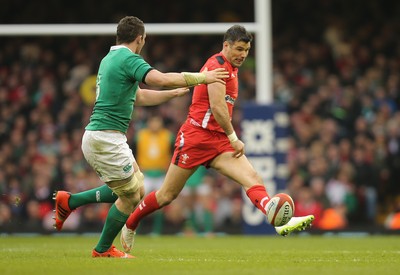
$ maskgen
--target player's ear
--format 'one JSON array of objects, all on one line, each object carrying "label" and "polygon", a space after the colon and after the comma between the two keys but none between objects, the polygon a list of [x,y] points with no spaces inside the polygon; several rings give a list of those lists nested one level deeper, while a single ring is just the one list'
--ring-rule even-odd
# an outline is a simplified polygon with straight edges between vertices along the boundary
[{"label": "player's ear", "polygon": [[228,51],[231,45],[231,43],[227,41],[224,41],[223,44],[223,50]]},{"label": "player's ear", "polygon": [[138,35],[135,40],[137,44],[140,44],[138,45],[142,44],[144,39],[143,40],[143,35]]}]

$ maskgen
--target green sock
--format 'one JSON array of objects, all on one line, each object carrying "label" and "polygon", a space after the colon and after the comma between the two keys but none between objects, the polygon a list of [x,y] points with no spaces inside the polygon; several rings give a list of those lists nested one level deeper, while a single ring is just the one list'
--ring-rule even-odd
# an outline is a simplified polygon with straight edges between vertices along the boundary
[{"label": "green sock", "polygon": [[102,185],[102,186],[82,192],[74,194],[71,194],[70,198],[69,199],[69,206],[71,209],[75,209],[81,206],[92,203],[114,203],[118,197],[113,192],[106,184]]},{"label": "green sock", "polygon": [[108,250],[112,245],[114,240],[122,228],[129,216],[129,215],[125,214],[118,210],[114,203],[110,209],[107,216],[99,241],[95,248],[96,252],[102,253]]}]

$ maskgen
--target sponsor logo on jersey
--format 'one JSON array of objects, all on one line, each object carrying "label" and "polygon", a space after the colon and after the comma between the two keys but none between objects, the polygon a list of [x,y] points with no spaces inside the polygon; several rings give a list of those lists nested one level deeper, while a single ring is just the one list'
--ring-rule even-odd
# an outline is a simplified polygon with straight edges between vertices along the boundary
[{"label": "sponsor logo on jersey", "polygon": [[234,105],[235,99],[228,95],[225,95],[225,98],[226,102],[230,103],[230,104]]},{"label": "sponsor logo on jersey", "polygon": [[194,125],[195,126],[200,127],[201,125],[195,121],[195,120],[191,118],[190,120],[190,124]]}]

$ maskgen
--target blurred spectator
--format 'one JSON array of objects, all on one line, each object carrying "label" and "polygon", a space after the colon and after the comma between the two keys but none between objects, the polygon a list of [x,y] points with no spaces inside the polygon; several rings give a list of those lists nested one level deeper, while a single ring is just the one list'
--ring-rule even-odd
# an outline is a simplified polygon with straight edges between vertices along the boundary
[{"label": "blurred spectator", "polygon": [[27,231],[31,232],[40,231],[43,229],[42,224],[43,216],[40,210],[40,206],[38,201],[36,200],[29,200],[26,204],[26,215],[27,217],[25,221],[24,227],[26,227]]},{"label": "blurred spectator", "polygon": [[371,223],[375,222],[377,211],[377,192],[378,174],[372,162],[365,157],[365,152],[361,147],[353,149],[353,153],[352,162],[355,170],[354,177],[354,182],[358,190],[359,194],[359,198],[363,203],[363,207],[361,207],[360,216],[361,218],[366,220]]},{"label": "blurred spectator", "polygon": [[[160,188],[164,180],[172,155],[172,151],[175,140],[172,132],[165,128],[163,118],[157,115],[148,117],[146,126],[138,131],[134,142],[136,150],[136,154],[138,165],[145,176],[144,180],[145,192],[147,194]],[[164,224],[164,209],[155,212],[152,216],[153,222],[151,233],[153,235],[159,235],[162,233]]]},{"label": "blurred spectator", "polygon": [[319,223],[322,216],[323,210],[324,210],[323,205],[317,198],[310,187],[303,187],[296,192],[298,192],[296,196],[295,207],[295,216],[297,216],[314,215],[315,219],[313,223],[313,227],[315,228],[319,228]]},{"label": "blurred spectator", "polygon": [[355,186],[353,180],[354,173],[354,169],[352,165],[348,162],[344,162],[340,167],[336,175],[327,182],[325,191],[329,201],[330,205],[336,208],[340,208],[342,210],[340,212],[350,219],[353,218],[357,211],[358,207],[358,203]]},{"label": "blurred spectator", "polygon": [[389,213],[385,219],[384,224],[385,228],[392,230],[400,230],[400,196],[396,197],[393,208]]},{"label": "blurred spectator", "polygon": [[345,206],[343,205],[339,205],[332,207],[324,210],[320,219],[317,225],[319,229],[326,230],[340,230],[345,229],[348,225],[348,221],[346,217],[346,213],[347,211]]}]

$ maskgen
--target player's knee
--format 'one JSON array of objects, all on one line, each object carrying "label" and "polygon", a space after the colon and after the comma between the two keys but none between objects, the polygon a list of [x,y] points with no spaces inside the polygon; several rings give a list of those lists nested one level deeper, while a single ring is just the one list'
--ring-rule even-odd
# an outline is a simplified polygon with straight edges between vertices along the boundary
[{"label": "player's knee", "polygon": [[143,198],[145,194],[144,181],[144,175],[141,171],[137,171],[136,173],[135,171],[136,180],[137,178],[139,188],[140,198],[141,199]]},{"label": "player's knee", "polygon": [[132,205],[136,206],[139,201],[140,201],[141,197],[141,192],[140,190],[142,186],[140,184],[135,174],[122,184],[118,186],[114,187],[111,188],[116,195],[123,201]]},{"label": "player's knee", "polygon": [[139,187],[144,187],[144,174],[139,170],[134,173],[134,174],[137,180]]}]

